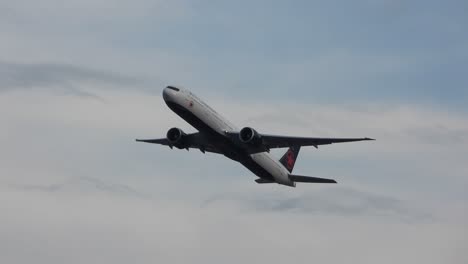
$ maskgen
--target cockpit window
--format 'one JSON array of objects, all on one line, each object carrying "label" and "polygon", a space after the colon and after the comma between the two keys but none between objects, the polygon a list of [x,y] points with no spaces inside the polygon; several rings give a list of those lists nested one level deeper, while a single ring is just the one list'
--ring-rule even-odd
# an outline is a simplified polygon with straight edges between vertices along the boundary
[{"label": "cockpit window", "polygon": [[180,89],[172,86],[167,86],[167,88],[178,92],[179,90],[180,92]]}]

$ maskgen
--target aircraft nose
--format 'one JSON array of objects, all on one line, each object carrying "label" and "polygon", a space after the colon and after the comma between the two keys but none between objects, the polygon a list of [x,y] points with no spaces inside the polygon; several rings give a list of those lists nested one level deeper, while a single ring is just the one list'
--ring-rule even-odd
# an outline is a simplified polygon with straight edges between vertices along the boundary
[{"label": "aircraft nose", "polygon": [[181,92],[181,89],[173,86],[167,86],[163,91],[163,97],[165,101],[172,101],[176,100],[178,93]]},{"label": "aircraft nose", "polygon": [[173,96],[173,91],[167,87],[163,89],[163,99],[166,101],[171,101]]},{"label": "aircraft nose", "polygon": [[163,96],[163,98],[166,102],[169,98],[169,92],[167,87],[163,89],[163,94],[162,92]]}]

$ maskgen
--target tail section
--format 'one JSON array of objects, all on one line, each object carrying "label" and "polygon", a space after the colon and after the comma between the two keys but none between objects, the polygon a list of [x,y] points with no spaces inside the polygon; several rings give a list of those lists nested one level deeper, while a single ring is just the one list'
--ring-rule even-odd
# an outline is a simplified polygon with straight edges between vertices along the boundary
[{"label": "tail section", "polygon": [[291,146],[288,150],[282,157],[279,161],[289,172],[292,172],[293,169],[300,150],[300,146]]}]

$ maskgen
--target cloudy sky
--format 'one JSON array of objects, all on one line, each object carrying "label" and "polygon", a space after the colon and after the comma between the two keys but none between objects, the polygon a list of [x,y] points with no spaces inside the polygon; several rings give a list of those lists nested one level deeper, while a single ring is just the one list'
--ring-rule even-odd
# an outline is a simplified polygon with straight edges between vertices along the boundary
[{"label": "cloudy sky", "polygon": [[[340,263],[468,263],[468,5],[466,1],[421,1],[379,0],[338,1],[166,1],[46,0],[42,1],[0,1],[0,262],[5,263]],[[256,185],[252,174],[240,165],[217,155],[177,150],[133,142],[136,137],[163,137],[169,127],[177,126],[188,132],[195,131],[166,107],[161,97],[162,88],[169,84],[181,85],[191,90],[239,126],[252,126],[261,132],[302,136],[373,137],[375,142],[352,143],[302,149],[294,171],[300,174],[337,179],[338,185],[301,184],[294,188],[276,185]],[[272,153],[280,158],[284,149]]]}]

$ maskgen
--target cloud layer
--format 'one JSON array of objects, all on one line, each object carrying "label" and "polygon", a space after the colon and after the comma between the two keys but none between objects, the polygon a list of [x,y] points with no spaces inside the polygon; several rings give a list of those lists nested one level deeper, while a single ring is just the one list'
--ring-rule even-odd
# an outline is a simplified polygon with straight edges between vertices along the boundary
[{"label": "cloud layer", "polygon": [[[0,263],[160,263],[232,263],[247,262],[270,263],[344,263],[468,263],[467,158],[468,154],[467,81],[465,71],[468,66],[466,3],[456,2],[355,1],[351,3],[323,1],[274,2],[270,1],[219,2],[197,1],[68,1],[48,0],[35,3],[20,1],[0,3],[0,207]],[[333,145],[301,150],[295,173],[337,179],[338,185],[299,184],[295,189],[276,185],[256,185],[252,174],[241,166],[219,155],[174,150],[133,141],[140,137],[163,137],[168,128],[176,126],[187,132],[195,131],[165,106],[160,93],[166,84],[183,84],[240,127],[251,126],[264,133],[304,136],[373,137],[378,141]],[[279,157],[284,149],[272,152]]]},{"label": "cloud layer", "polygon": [[[275,263],[289,259],[303,264],[311,259],[327,263],[336,263],[352,258],[364,263],[404,261],[435,263],[442,261],[457,262],[465,257],[466,236],[461,231],[467,218],[465,201],[466,169],[463,162],[468,143],[464,134],[467,122],[464,117],[410,106],[386,107],[342,107],[334,105],[286,105],[275,107],[224,102],[212,96],[206,100],[240,125],[253,125],[261,131],[302,135],[358,136],[364,133],[379,139],[371,144],[349,144],[326,146],[317,150],[303,149],[296,170],[309,174],[339,179],[338,186],[300,185],[294,189],[274,185],[266,186],[255,185],[251,173],[218,155],[175,151],[155,146],[135,143],[133,139],[138,136],[162,136],[167,128],[175,125],[191,132],[190,127],[166,109],[160,96],[153,96],[139,90],[110,90],[93,87],[94,91],[105,99],[105,103],[76,96],[18,89],[1,95],[2,120],[8,129],[2,137],[2,197],[0,205],[6,216],[2,221],[2,260],[26,264],[33,259],[43,262],[107,262],[124,263],[129,261],[216,262],[232,255],[232,262],[252,260]],[[299,113],[292,122],[284,110],[295,106]],[[450,174],[440,174],[450,166]],[[358,253],[370,248],[372,252]]]}]

